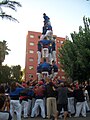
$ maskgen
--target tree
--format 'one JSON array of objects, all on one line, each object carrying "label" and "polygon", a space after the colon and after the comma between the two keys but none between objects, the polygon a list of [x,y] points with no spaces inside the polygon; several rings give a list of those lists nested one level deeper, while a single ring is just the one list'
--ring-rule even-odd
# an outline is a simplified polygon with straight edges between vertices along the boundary
[{"label": "tree", "polygon": [[2,43],[0,40],[0,66],[2,66],[2,61],[3,63],[5,59],[5,55],[8,55],[10,50],[11,49],[8,49],[7,43],[4,39]]},{"label": "tree", "polygon": [[21,7],[21,4],[19,2],[8,0],[4,0],[0,1],[0,16],[3,20],[5,18],[10,20],[19,22],[16,18],[12,17],[13,16],[8,14],[4,11],[3,10],[4,7],[9,8],[15,11],[17,11],[16,6],[19,7]]},{"label": "tree", "polygon": [[21,66],[19,65],[8,67],[10,66],[4,65],[6,66],[1,66],[0,69],[0,83],[5,83],[15,81],[20,82],[21,80]]},{"label": "tree", "polygon": [[77,34],[76,32],[72,33],[71,34],[72,41],[68,40],[67,39],[63,46],[59,49],[59,58],[63,68],[65,71],[66,75],[74,81],[74,80],[78,80],[82,82],[82,81],[87,80],[90,78],[90,27],[89,29],[90,25],[90,19],[88,18],[83,17],[84,28],[83,29],[81,25],[79,28],[79,32]]},{"label": "tree", "polygon": [[76,58],[75,57],[76,52],[75,52],[74,48],[75,50],[73,43],[71,41],[67,40],[66,40],[63,45],[59,50],[59,56],[60,62],[62,66],[61,66],[64,70],[66,74],[66,76],[70,78],[72,81],[74,78],[73,79],[75,72],[74,69],[75,71],[74,66],[75,68],[74,62]]},{"label": "tree", "polygon": [[17,66],[12,66],[11,69],[12,79],[14,79],[14,80],[19,82],[21,79],[21,66],[19,65],[15,65]]},{"label": "tree", "polygon": [[11,77],[11,68],[9,66],[5,65],[6,66],[1,66],[2,69],[0,71],[0,83],[5,83],[9,82],[9,81]]}]

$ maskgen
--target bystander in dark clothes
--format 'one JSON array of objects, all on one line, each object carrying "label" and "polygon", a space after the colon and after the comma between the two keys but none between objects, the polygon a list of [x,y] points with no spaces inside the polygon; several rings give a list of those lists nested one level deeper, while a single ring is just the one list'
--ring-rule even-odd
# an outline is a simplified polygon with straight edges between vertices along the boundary
[{"label": "bystander in dark clothes", "polygon": [[58,94],[57,107],[58,112],[57,112],[55,116],[55,120],[59,119],[58,118],[58,116],[62,110],[63,107],[64,111],[64,120],[68,119],[67,118],[68,108],[68,97],[67,92],[68,94],[68,88],[65,86],[64,85],[63,81],[61,84],[60,82],[60,85],[57,89]]},{"label": "bystander in dark clothes", "polygon": [[78,86],[78,88],[74,90],[74,96],[76,103],[76,110],[75,117],[79,117],[80,114],[80,112],[83,117],[86,117],[86,112],[85,99],[84,92],[82,86],[80,86],[82,85]]},{"label": "bystander in dark clothes", "polygon": [[52,82],[48,82],[48,84],[46,84],[46,91],[45,89],[46,94],[45,92],[46,98],[46,104],[47,108],[46,106],[47,110],[47,117],[49,120],[51,116],[55,116],[55,114],[57,110],[56,102],[57,90],[56,92],[55,87],[53,83]]}]

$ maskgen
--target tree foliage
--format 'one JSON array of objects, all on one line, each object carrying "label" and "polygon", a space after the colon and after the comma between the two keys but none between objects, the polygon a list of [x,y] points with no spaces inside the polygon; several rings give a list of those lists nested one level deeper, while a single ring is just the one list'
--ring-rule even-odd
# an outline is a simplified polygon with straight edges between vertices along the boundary
[{"label": "tree foliage", "polygon": [[0,41],[0,67],[2,64],[2,62],[4,62],[6,54],[7,55],[8,55],[10,50],[7,45],[7,41],[3,40],[3,42]]},{"label": "tree foliage", "polygon": [[0,83],[5,83],[6,81],[6,84],[9,80],[11,76],[11,68],[9,66],[5,65],[6,66],[2,66],[0,72]]},{"label": "tree foliage", "polygon": [[21,70],[21,66],[19,65],[14,66],[10,67],[12,68],[11,71],[12,77],[15,81],[19,81],[20,80]]},{"label": "tree foliage", "polygon": [[0,16],[3,20],[5,18],[10,20],[19,22],[16,18],[12,17],[12,15],[6,13],[3,9],[4,8],[8,8],[14,10],[12,11],[17,11],[17,7],[21,7],[21,4],[18,2],[11,0],[13,1],[9,0],[1,0],[0,3]]},{"label": "tree foliage", "polygon": [[1,66],[0,69],[0,83],[5,83],[15,81],[20,82],[21,80],[21,66],[19,65],[8,67],[10,66],[4,65],[6,66]]},{"label": "tree foliage", "polygon": [[63,46],[59,49],[59,58],[63,68],[65,71],[66,75],[74,81],[74,80],[78,80],[82,82],[82,81],[90,79],[90,27],[89,29],[90,25],[90,19],[88,18],[83,17],[84,28],[81,27],[83,26],[79,26],[79,31],[77,34],[76,32],[72,33],[71,34],[72,41],[68,40],[65,41]]}]

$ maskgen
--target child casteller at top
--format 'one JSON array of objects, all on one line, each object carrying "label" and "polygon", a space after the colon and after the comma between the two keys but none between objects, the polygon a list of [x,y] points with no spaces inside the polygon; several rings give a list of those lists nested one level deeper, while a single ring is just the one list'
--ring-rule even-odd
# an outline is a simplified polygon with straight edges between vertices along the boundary
[{"label": "child casteller at top", "polygon": [[50,18],[45,14],[47,13],[43,13],[44,23],[44,24],[48,24],[51,25],[50,20]]},{"label": "child casteller at top", "polygon": [[44,20],[44,25],[42,29],[42,34],[40,38],[40,40],[42,40],[46,38],[50,40],[54,39],[53,38],[53,32],[50,20],[50,19],[44,12],[43,16]]}]

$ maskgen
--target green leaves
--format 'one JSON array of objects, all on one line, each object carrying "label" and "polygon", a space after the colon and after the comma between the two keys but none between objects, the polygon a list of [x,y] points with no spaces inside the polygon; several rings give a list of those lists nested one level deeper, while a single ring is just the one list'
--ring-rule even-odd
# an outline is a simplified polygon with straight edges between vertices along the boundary
[{"label": "green leaves", "polygon": [[3,10],[4,7],[9,8],[15,11],[17,11],[17,7],[22,7],[22,6],[19,2],[7,0],[2,0],[0,3],[0,16],[3,20],[4,18],[14,21],[19,22],[16,18],[12,17],[13,16],[8,14],[4,11]]},{"label": "green leaves", "polygon": [[2,43],[0,40],[0,63],[1,65],[3,61],[4,63],[5,57],[5,55],[8,55],[10,50],[11,49],[8,49],[7,43],[4,39]]},{"label": "green leaves", "polygon": [[66,40],[66,41],[62,47],[63,48],[59,49],[59,58],[64,70],[65,70],[66,75],[74,81],[74,80],[85,81],[83,80],[88,80],[90,77],[90,19],[88,18],[83,17],[84,27],[83,29],[82,26],[79,26],[79,31],[77,34],[76,32],[72,33],[71,34],[72,41],[68,40]]},{"label": "green leaves", "polygon": [[[8,67],[10,66],[4,65],[6,66],[0,66],[0,83],[5,83],[15,81],[20,82],[21,80],[21,66],[19,65]],[[23,75],[22,74],[22,76],[23,76]]]}]

